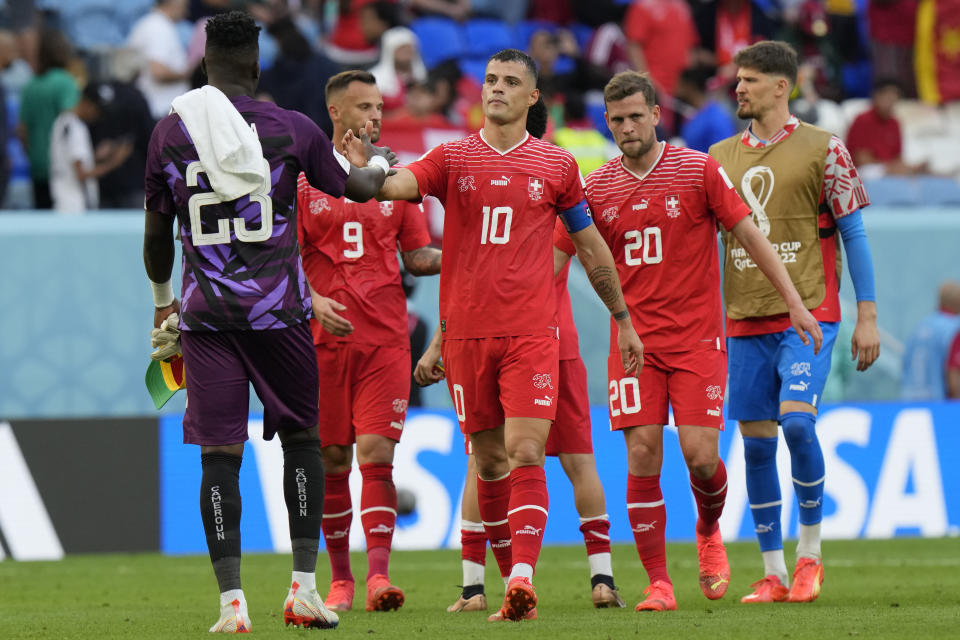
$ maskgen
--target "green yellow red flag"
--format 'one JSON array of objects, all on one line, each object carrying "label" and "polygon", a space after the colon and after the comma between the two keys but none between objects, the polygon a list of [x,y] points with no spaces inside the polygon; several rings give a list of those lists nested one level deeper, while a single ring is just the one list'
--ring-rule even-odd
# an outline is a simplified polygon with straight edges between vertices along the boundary
[{"label": "green yellow red flag", "polygon": [[185,388],[185,377],[183,360],[181,355],[176,355],[168,360],[159,362],[151,360],[145,375],[145,383],[148,391],[157,409],[161,409],[172,396],[179,390]]}]

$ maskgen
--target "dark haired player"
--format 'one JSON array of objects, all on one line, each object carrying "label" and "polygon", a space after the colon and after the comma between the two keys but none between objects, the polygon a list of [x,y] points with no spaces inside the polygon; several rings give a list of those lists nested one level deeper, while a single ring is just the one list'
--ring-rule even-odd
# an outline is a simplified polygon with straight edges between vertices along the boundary
[{"label": "dark haired player", "polygon": [[529,615],[538,602],[531,582],[547,518],[548,500],[543,467],[545,444],[556,409],[559,346],[556,297],[553,274],[552,233],[559,214],[581,254],[588,277],[619,325],[618,344],[623,366],[633,372],[642,357],[642,347],[626,311],[611,254],[591,221],[575,159],[566,151],[529,135],[525,128],[528,110],[538,99],[536,64],[525,53],[508,48],[489,58],[481,91],[485,122],[479,133],[438,147],[388,179],[377,197],[384,200],[417,199],[431,194],[445,206],[444,244],[440,289],[440,324],[446,377],[462,431],[469,436],[478,470],[478,497],[483,524],[502,568],[510,567],[504,603],[495,619],[521,620]]},{"label": "dark haired player", "polygon": [[[220,593],[220,617],[211,632],[246,632],[252,628],[240,582],[240,528],[241,500],[238,479],[247,432],[249,383],[253,385],[264,406],[264,439],[279,434],[284,454],[283,480],[293,555],[293,576],[284,608],[285,622],[312,627],[335,627],[338,616],[326,609],[314,586],[323,500],[323,469],[318,432],[318,390],[315,358],[308,324],[310,296],[297,251],[296,186],[301,170],[310,182],[336,197],[345,193],[357,202],[367,200],[380,188],[389,165],[388,153],[349,133],[344,142],[352,161],[361,166],[371,160],[375,165],[358,169],[334,152],[329,140],[307,116],[252,99],[259,76],[257,37],[259,28],[248,14],[235,11],[213,17],[208,23],[204,65],[211,86],[186,95],[154,129],[147,156],[144,250],[145,269],[154,288],[155,326],[179,310],[188,403],[183,426],[185,443],[200,445],[202,473],[199,508]],[[233,147],[236,159],[252,149],[243,134],[248,123],[262,151],[262,182],[238,197],[221,185],[252,180],[232,169],[229,159],[216,154],[201,165],[199,149]],[[183,246],[182,304],[175,298],[170,280],[174,257],[173,221],[177,219]],[[187,105],[200,103],[200,118],[190,120],[214,125],[187,130]],[[226,135],[216,134],[240,115],[239,128]]]},{"label": "dark haired player", "polygon": [[[368,561],[366,610],[397,610],[404,603],[404,591],[390,583],[388,567],[397,514],[397,494],[393,479],[394,449],[402,434],[410,390],[410,349],[405,298],[397,258],[398,247],[407,272],[417,275],[432,275],[440,271],[440,250],[429,247],[430,237],[422,207],[406,201],[361,203],[343,198],[333,198],[309,185],[302,174],[298,186],[299,236],[304,268],[314,290],[312,327],[320,384],[325,400],[320,432],[326,477],[323,531],[331,568],[331,584],[325,603],[333,612],[351,610],[356,586],[350,565],[349,538],[353,515],[349,481],[355,445],[362,482],[359,518],[364,534]],[[350,69],[330,78],[325,88],[327,106],[334,127],[333,140],[340,140],[348,130],[359,134],[367,121],[374,123],[371,139],[375,143],[380,135],[383,100],[372,73]]]}]

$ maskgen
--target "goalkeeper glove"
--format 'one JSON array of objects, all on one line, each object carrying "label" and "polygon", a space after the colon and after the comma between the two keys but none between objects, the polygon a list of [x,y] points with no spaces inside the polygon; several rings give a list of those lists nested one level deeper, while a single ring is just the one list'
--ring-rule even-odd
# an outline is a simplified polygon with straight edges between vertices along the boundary
[{"label": "goalkeeper glove", "polygon": [[180,339],[179,320],[178,314],[174,312],[169,315],[161,324],[160,328],[155,328],[151,330],[151,345],[154,350],[150,355],[151,359],[157,361],[165,361],[181,353]]}]

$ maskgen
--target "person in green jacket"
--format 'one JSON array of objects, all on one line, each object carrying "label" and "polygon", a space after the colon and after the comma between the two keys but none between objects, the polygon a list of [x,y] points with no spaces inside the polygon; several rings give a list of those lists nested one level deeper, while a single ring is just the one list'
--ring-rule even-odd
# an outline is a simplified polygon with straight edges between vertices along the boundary
[{"label": "person in green jacket", "polygon": [[53,207],[49,187],[50,161],[50,145],[53,123],[60,113],[73,108],[78,101],[79,91],[76,80],[66,69],[72,54],[71,44],[62,32],[51,29],[44,29],[39,36],[36,74],[23,89],[20,105],[18,132],[28,157],[34,195],[34,206],[38,209],[48,209]]}]

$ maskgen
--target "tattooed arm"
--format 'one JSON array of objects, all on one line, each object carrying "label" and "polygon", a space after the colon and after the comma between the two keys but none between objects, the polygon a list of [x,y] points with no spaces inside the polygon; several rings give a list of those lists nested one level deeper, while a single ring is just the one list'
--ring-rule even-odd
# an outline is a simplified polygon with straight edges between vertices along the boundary
[{"label": "tattooed arm", "polygon": [[440,273],[441,259],[441,250],[426,246],[411,251],[401,252],[402,260],[406,271],[416,276],[434,275]]},{"label": "tattooed arm", "polygon": [[613,315],[618,327],[618,345],[626,375],[632,375],[639,371],[643,361],[643,346],[632,324],[621,289],[613,257],[608,247],[594,224],[578,232],[571,233],[570,237],[577,250],[577,255],[586,272],[594,290]]}]

